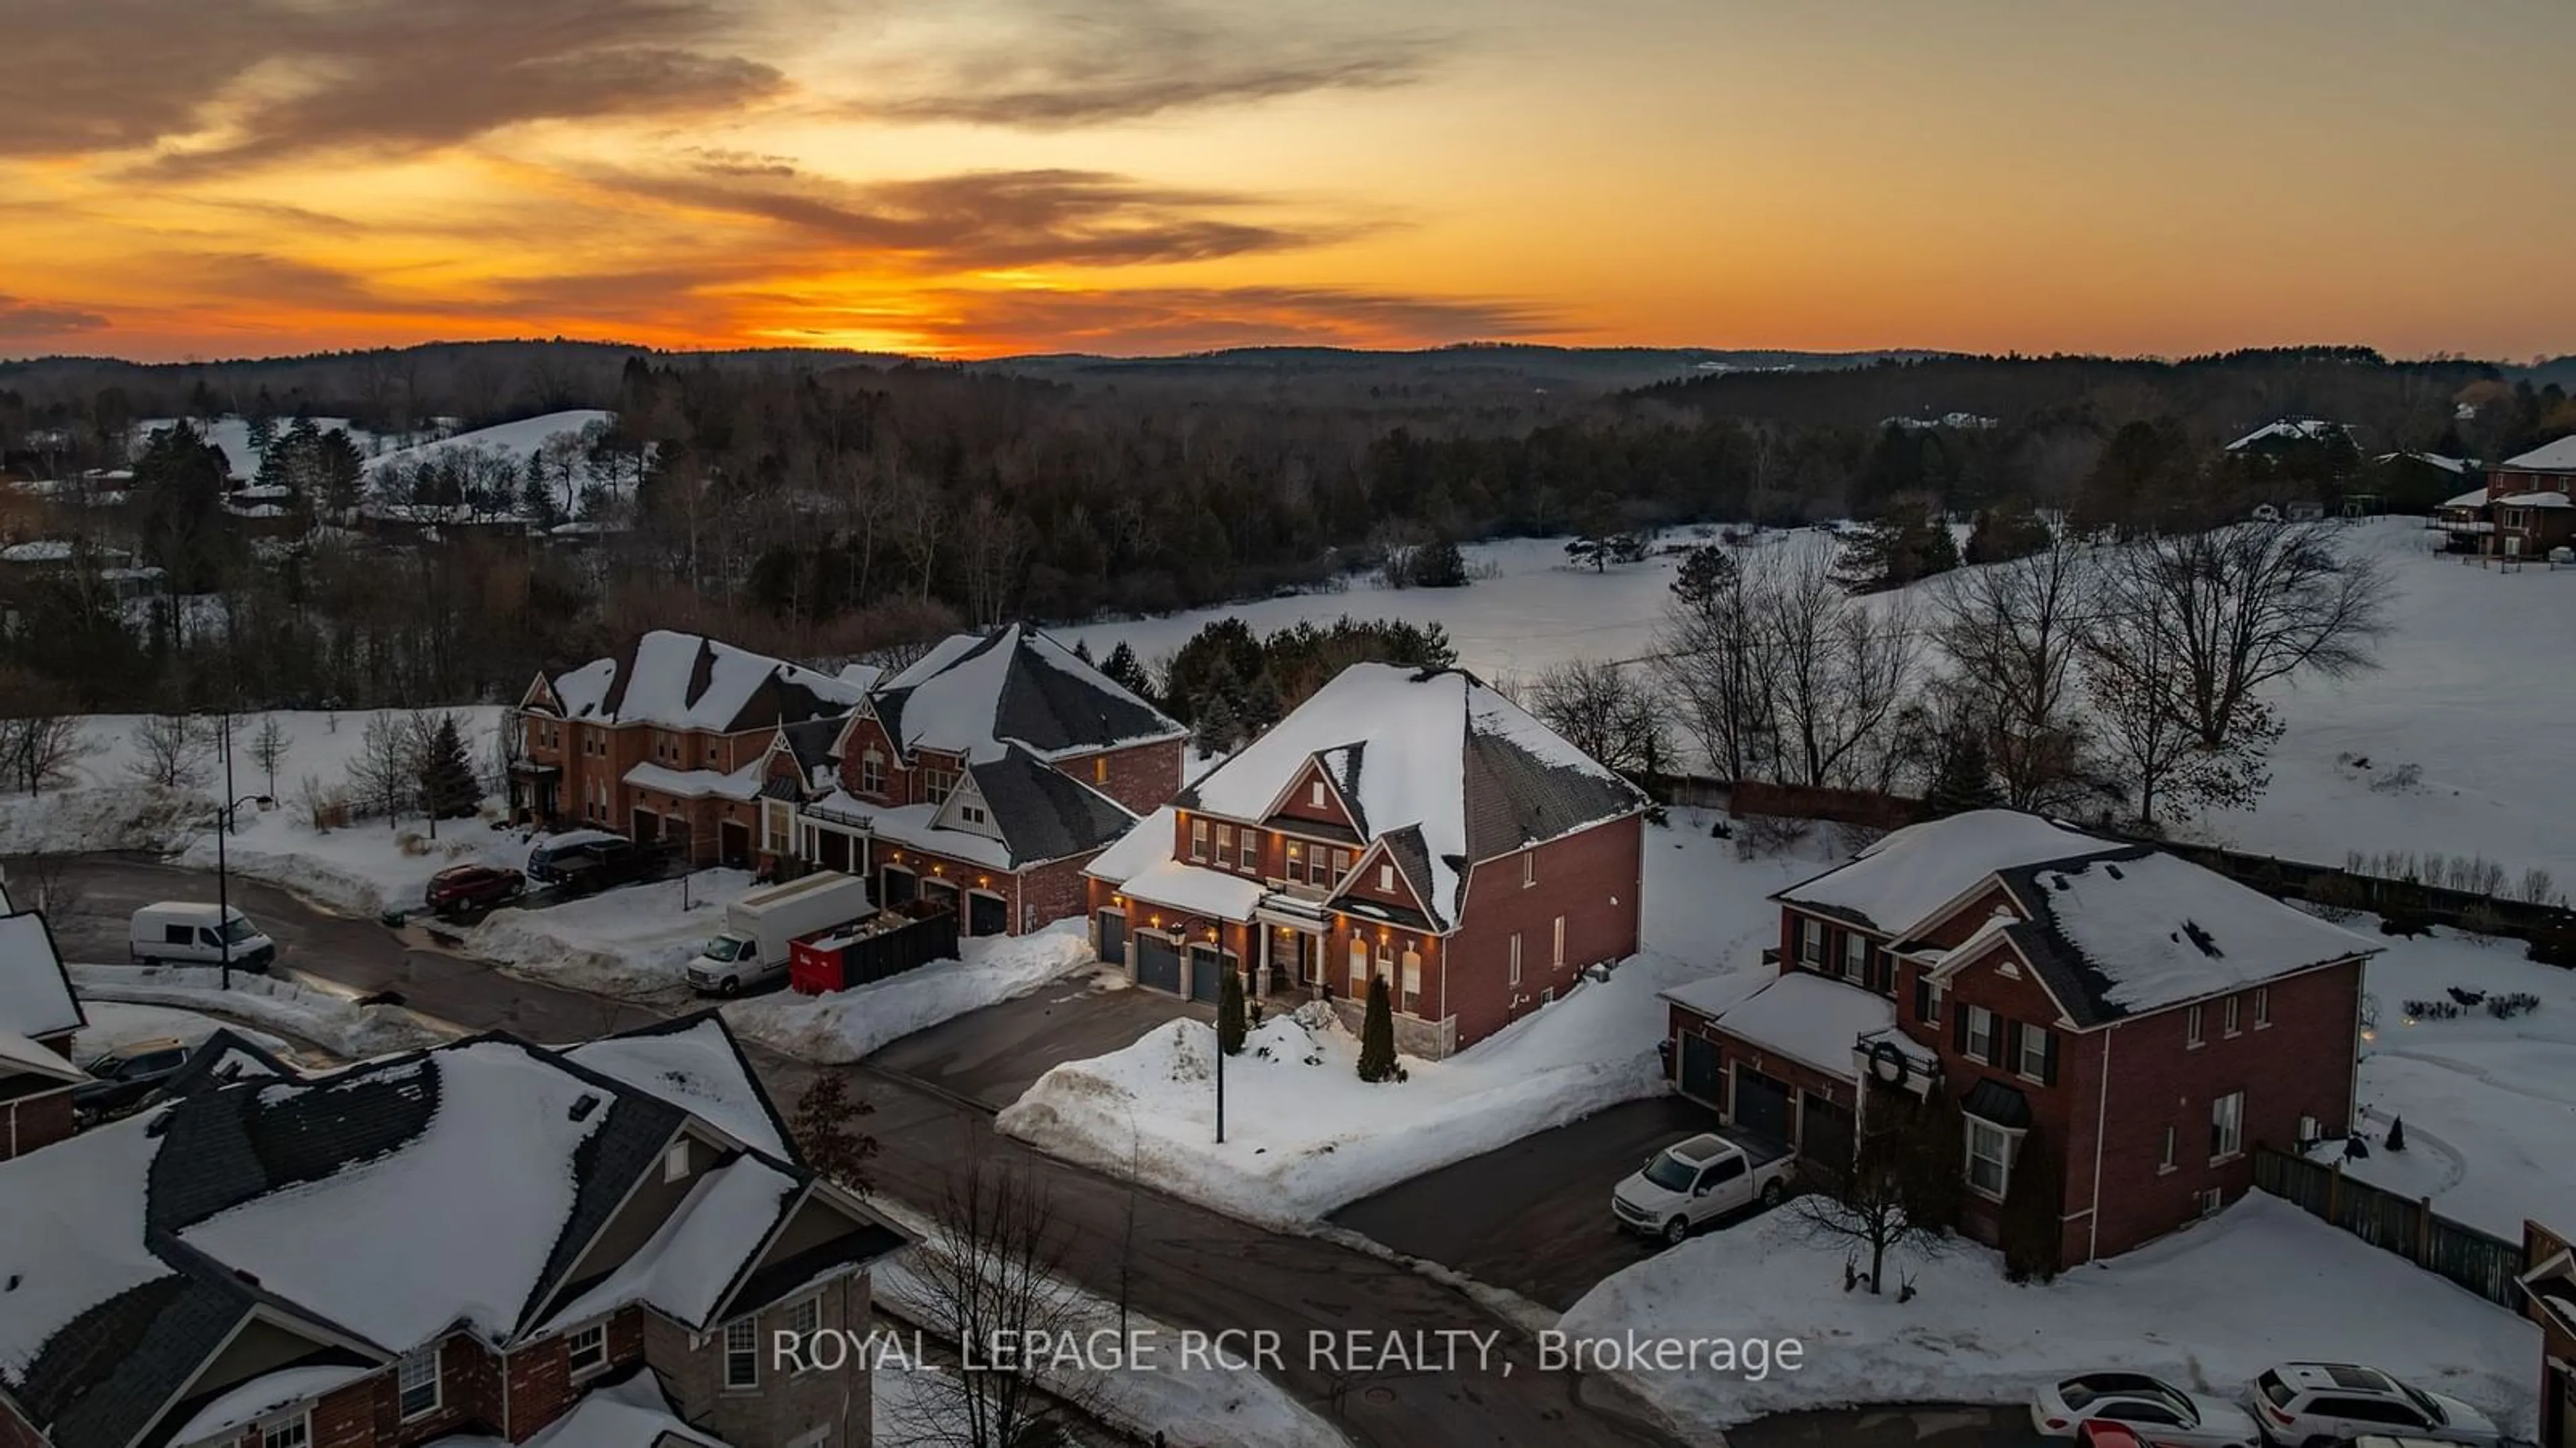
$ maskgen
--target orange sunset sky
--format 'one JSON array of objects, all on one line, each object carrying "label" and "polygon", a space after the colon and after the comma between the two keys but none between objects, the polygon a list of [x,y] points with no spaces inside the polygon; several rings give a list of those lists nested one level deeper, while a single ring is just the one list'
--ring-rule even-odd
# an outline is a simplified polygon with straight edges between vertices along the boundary
[{"label": "orange sunset sky", "polygon": [[457,338],[566,334],[671,346],[832,345],[968,356],[1039,350],[1154,352],[1277,340],[1399,346],[1477,338],[1674,345],[2182,352],[2322,340],[2512,359],[2576,350],[2576,169],[2568,161],[2576,7],[2570,0],[1605,0],[1586,5],[1507,0],[297,0],[0,0],[0,357],[63,351],[173,360]]}]

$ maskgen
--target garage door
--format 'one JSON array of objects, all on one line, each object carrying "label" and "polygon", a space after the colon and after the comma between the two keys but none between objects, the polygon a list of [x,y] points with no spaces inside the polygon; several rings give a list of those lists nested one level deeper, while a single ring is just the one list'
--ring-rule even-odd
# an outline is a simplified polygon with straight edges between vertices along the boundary
[{"label": "garage door", "polygon": [[1799,1148],[1802,1159],[1812,1164],[1839,1169],[1853,1160],[1856,1121],[1852,1109],[1834,1104],[1812,1092],[1802,1093]]},{"label": "garage door", "polygon": [[1123,912],[1103,909],[1096,914],[1097,958],[1104,963],[1125,964],[1127,939],[1126,920]]},{"label": "garage door", "polygon": [[638,844],[649,844],[658,841],[661,831],[661,817],[653,811],[638,808],[633,813],[632,837]]},{"label": "garage door", "polygon": [[975,936],[1001,935],[1008,933],[1008,905],[1002,897],[978,892],[968,895],[968,932]]},{"label": "garage door", "polygon": [[920,897],[926,903],[943,907],[955,914],[959,908],[959,892],[956,886],[941,880],[925,880],[918,883]]},{"label": "garage door", "polygon": [[1679,1089],[1682,1094],[1715,1108],[1724,1109],[1722,1057],[1715,1043],[1705,1036],[1687,1033],[1679,1036]]},{"label": "garage door", "polygon": [[889,908],[908,903],[916,897],[916,875],[910,870],[899,867],[888,866],[883,870],[882,905]]},{"label": "garage door", "polygon": [[1176,944],[1162,937],[1139,933],[1133,939],[1136,979],[1140,985],[1174,994],[1182,993],[1182,956]]},{"label": "garage door", "polygon": [[1192,974],[1190,995],[1192,999],[1212,1003],[1220,1001],[1224,974],[1235,967],[1238,957],[1231,954],[1222,954],[1208,946],[1192,946],[1191,951]]},{"label": "garage door", "polygon": [[728,820],[719,822],[718,832],[719,860],[724,865],[735,868],[748,868],[751,863],[751,832],[748,824]]},{"label": "garage door", "polygon": [[1746,1130],[1785,1143],[1791,1139],[1790,1092],[1785,1082],[1739,1064],[1735,1069],[1733,1123]]}]

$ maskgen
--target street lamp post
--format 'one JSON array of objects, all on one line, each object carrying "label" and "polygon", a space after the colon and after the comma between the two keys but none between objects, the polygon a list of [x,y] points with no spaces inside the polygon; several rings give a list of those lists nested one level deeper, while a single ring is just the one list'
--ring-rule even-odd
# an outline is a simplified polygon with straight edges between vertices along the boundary
[{"label": "street lamp post", "polygon": [[229,903],[227,843],[238,808],[243,803],[267,804],[270,797],[261,795],[233,796],[235,785],[232,756],[232,719],[228,710],[219,715],[219,745],[224,771],[224,793],[229,801],[218,813],[215,821],[218,837],[218,907],[219,977],[221,988],[228,991],[230,987],[230,961],[232,938]]}]

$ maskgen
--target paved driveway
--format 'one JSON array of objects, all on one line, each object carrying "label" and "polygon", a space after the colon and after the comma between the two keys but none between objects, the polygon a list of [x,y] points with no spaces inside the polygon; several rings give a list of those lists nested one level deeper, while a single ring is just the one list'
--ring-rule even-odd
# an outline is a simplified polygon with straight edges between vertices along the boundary
[{"label": "paved driveway", "polygon": [[1713,1124],[1707,1108],[1669,1096],[1627,1103],[1413,1179],[1339,1210],[1330,1220],[1404,1253],[1431,1260],[1560,1310],[1569,1307],[1597,1281],[1654,1253],[1656,1245],[1617,1228],[1609,1209],[1610,1188],[1658,1148]]},{"label": "paved driveway", "polygon": [[1112,1053],[1134,1043],[1156,1027],[1187,1014],[1213,1022],[1213,1008],[1126,985],[1119,974],[1105,967],[1053,983],[1036,992],[962,1015],[894,1041],[867,1059],[869,1066],[906,1076],[995,1109],[1008,1106],[1054,1064]]}]

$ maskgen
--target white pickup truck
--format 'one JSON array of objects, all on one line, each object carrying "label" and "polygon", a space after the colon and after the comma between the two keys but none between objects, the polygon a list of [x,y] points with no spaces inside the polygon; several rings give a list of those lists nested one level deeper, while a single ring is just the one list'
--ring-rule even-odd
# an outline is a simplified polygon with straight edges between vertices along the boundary
[{"label": "white pickup truck", "polygon": [[1796,1158],[1786,1148],[1749,1135],[1734,1137],[1705,1132],[1670,1145],[1649,1158],[1642,1169],[1621,1181],[1613,1191],[1613,1213],[1622,1227],[1678,1244],[1696,1227],[1750,1205],[1774,1206],[1786,1196]]}]

